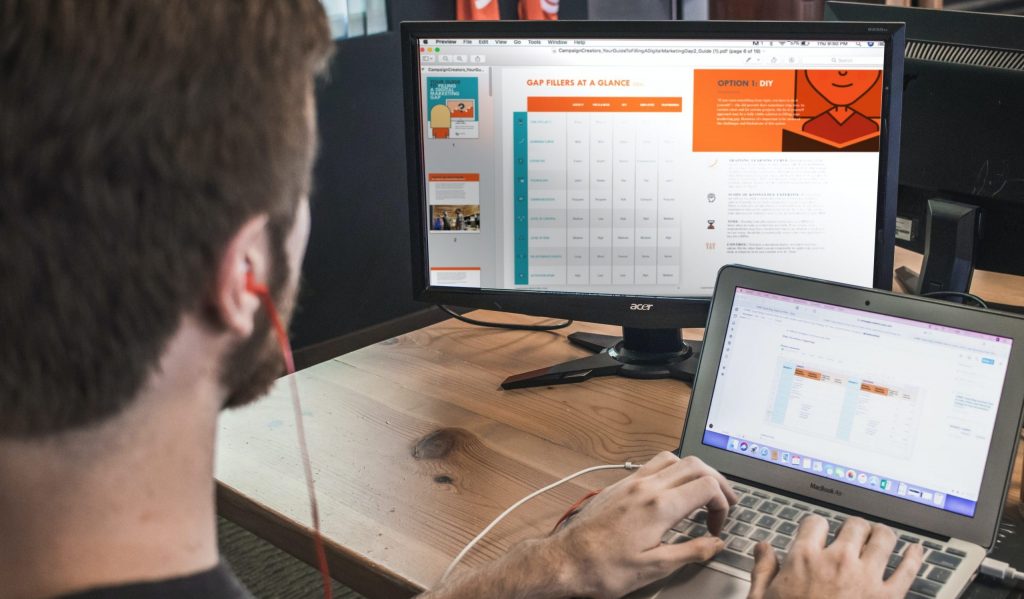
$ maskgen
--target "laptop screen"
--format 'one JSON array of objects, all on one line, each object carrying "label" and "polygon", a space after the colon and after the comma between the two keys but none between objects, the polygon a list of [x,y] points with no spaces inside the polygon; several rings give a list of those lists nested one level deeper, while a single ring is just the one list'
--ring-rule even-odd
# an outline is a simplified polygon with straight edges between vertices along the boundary
[{"label": "laptop screen", "polygon": [[974,517],[1012,343],[1012,339],[741,288],[736,290],[702,443],[821,477],[970,517]]}]

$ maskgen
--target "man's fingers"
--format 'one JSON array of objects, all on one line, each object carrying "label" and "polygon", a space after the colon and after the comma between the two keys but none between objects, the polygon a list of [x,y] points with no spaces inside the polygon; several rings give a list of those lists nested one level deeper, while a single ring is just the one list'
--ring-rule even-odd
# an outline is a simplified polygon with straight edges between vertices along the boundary
[{"label": "man's fingers", "polygon": [[755,548],[755,564],[751,574],[751,588],[747,599],[763,599],[766,593],[768,587],[778,572],[779,566],[775,552],[767,542],[761,541]]},{"label": "man's fingers", "polygon": [[638,469],[634,476],[641,477],[650,476],[674,464],[679,462],[679,458],[672,453],[667,451],[662,451],[648,461]]},{"label": "man's fingers", "polygon": [[794,541],[793,548],[795,550],[799,549],[813,553],[819,552],[824,548],[828,533],[828,525],[826,520],[822,517],[815,514],[811,514],[802,519]]},{"label": "man's fingers", "polygon": [[679,486],[703,476],[710,476],[717,480],[722,488],[725,495],[730,504],[735,504],[738,500],[737,496],[723,475],[694,456],[688,456],[665,468],[663,468],[652,477],[667,488]]},{"label": "man's fingers", "polygon": [[900,563],[884,584],[900,596],[904,596],[908,591],[916,576],[921,564],[923,556],[923,550],[920,544],[912,544],[907,546]]},{"label": "man's fingers", "polygon": [[719,483],[714,477],[704,476],[685,484],[662,492],[659,496],[659,501],[663,502],[661,512],[666,527],[670,526],[700,507],[706,507],[708,512],[707,526],[713,536],[718,534],[727,515],[730,505]]},{"label": "man's fingers", "polygon": [[725,542],[716,537],[709,537],[705,536],[682,543],[676,544],[663,544],[645,553],[645,556],[667,574],[687,564],[705,562],[709,560],[725,548]]},{"label": "man's fingers", "polygon": [[851,552],[855,556],[860,556],[864,545],[871,530],[871,526],[866,520],[857,517],[853,517],[848,519],[843,523],[832,544],[831,547]]},{"label": "man's fingers", "polygon": [[874,566],[879,572],[883,571],[891,554],[896,542],[896,534],[887,526],[873,522],[870,526],[869,537],[861,552],[861,558]]}]

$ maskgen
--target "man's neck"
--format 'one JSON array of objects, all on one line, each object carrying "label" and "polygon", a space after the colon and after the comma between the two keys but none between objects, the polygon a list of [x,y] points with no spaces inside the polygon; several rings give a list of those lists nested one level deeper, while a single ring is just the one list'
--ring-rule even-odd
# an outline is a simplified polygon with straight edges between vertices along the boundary
[{"label": "man's neck", "polygon": [[[210,365],[165,362],[144,392],[121,413],[94,427],[39,440],[0,440],[0,580],[4,580],[4,596],[25,597],[51,596],[95,587],[179,577],[214,567],[218,561],[213,484],[213,459],[218,403],[217,374]],[[170,344],[184,344],[183,351],[197,346],[178,335]]]}]

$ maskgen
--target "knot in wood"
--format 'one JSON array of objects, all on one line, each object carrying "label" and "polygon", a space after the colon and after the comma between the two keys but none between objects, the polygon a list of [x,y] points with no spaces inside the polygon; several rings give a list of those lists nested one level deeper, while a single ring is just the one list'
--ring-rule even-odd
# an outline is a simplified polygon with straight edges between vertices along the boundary
[{"label": "knot in wood", "polygon": [[446,457],[472,437],[472,433],[460,428],[442,428],[425,436],[416,443],[412,453],[414,458],[418,460],[425,460],[441,459]]}]

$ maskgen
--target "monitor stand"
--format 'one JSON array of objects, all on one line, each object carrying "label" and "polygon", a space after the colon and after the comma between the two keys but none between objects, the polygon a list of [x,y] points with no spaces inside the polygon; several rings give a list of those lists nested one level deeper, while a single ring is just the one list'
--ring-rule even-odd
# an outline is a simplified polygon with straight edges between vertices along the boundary
[{"label": "monitor stand", "polygon": [[501,385],[503,390],[583,382],[591,378],[616,375],[630,378],[647,379],[673,378],[685,381],[692,381],[695,374],[702,341],[683,341],[680,329],[642,329],[623,327],[623,337],[587,333],[572,333],[568,338],[572,343],[594,351],[595,355],[508,377]]}]

